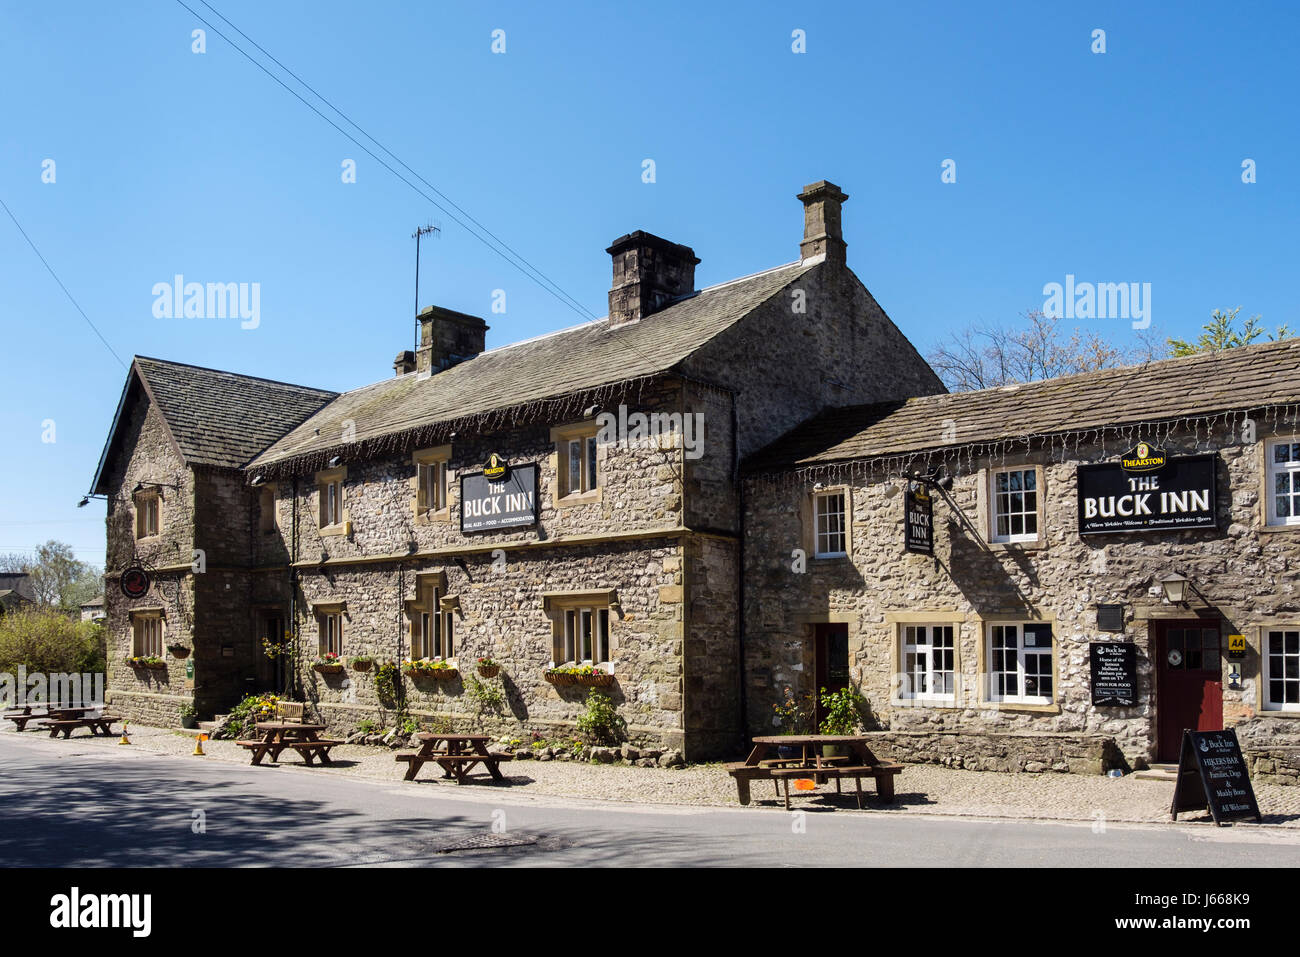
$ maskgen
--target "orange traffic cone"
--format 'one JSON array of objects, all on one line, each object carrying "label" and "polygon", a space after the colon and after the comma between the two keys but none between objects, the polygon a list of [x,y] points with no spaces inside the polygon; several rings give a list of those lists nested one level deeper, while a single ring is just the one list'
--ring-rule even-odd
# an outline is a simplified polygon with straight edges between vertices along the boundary
[{"label": "orange traffic cone", "polygon": [[203,741],[207,739],[207,733],[200,733],[196,739],[196,745],[195,749],[192,753],[193,756],[206,756],[202,746]]},{"label": "orange traffic cone", "polygon": [[127,726],[128,722],[124,720],[122,723],[122,735],[118,745],[127,745],[131,744],[127,732]]}]

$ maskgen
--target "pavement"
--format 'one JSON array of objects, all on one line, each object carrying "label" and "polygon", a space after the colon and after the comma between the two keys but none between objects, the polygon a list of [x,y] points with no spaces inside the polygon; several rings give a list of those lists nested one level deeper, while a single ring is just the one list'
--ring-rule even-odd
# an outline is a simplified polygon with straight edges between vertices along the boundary
[{"label": "pavement", "polygon": [[454,785],[440,780],[387,781],[287,763],[265,767],[157,752],[82,738],[54,741],[43,735],[0,733],[0,851],[7,866],[295,866],[322,867],[427,866],[918,866],[1292,867],[1300,865],[1300,830],[1245,823],[1222,829],[1204,823],[1136,824],[952,817],[905,810],[856,812],[836,803],[807,802],[791,813],[774,804],[749,808],[640,803],[542,793],[525,786]]}]

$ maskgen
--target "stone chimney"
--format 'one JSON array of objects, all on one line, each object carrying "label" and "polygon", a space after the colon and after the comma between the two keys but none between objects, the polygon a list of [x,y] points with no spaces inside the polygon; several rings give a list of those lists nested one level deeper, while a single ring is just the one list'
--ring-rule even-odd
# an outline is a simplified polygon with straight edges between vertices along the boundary
[{"label": "stone chimney", "polygon": [[846,261],[846,244],[843,239],[841,220],[841,206],[849,197],[834,184],[824,180],[808,185],[798,197],[804,205],[804,235],[800,245],[801,259],[808,259],[825,253],[826,259],[843,265]]},{"label": "stone chimney", "polygon": [[420,331],[420,344],[415,356],[415,369],[422,374],[434,374],[477,355],[485,349],[485,334],[489,327],[483,319],[436,306],[428,306],[419,313]]},{"label": "stone chimney", "polygon": [[636,322],[662,309],[676,300],[694,293],[694,268],[700,262],[690,247],[673,243],[639,230],[616,239],[607,250],[613,261],[613,278],[609,298],[609,325],[615,327]]},{"label": "stone chimney", "polygon": [[415,352],[407,350],[398,353],[398,354],[393,364],[396,376],[400,377],[416,370],[416,359]]}]

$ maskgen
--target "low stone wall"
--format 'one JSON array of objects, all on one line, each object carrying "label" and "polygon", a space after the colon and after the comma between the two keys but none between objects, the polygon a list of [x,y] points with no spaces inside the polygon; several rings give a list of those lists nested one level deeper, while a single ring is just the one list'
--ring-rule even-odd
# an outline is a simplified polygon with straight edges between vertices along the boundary
[{"label": "low stone wall", "polygon": [[1258,784],[1300,785],[1300,747],[1289,746],[1266,748],[1247,748],[1244,753],[1252,782]]},{"label": "low stone wall", "polygon": [[1049,772],[1087,774],[1103,774],[1115,768],[1130,770],[1114,739],[1103,735],[1055,733],[939,732],[878,731],[868,733],[873,751],[878,757],[904,763],[926,763],[971,770],[1011,772]]},{"label": "low stone wall", "polygon": [[159,693],[112,690],[105,695],[108,710],[133,722],[155,727],[174,728],[181,726],[180,709],[182,705],[190,704],[192,700],[189,694],[177,695]]}]

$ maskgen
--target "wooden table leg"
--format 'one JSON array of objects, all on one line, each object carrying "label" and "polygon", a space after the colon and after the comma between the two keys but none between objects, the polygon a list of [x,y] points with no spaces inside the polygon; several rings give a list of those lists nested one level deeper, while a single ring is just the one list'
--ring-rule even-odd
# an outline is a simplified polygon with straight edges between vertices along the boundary
[{"label": "wooden table leg", "polygon": [[893,801],[895,796],[894,789],[894,778],[892,774],[875,775],[877,793],[884,802],[889,803]]},{"label": "wooden table leg", "polygon": [[784,777],[782,780],[784,788],[784,794],[785,806],[787,811],[791,810],[789,790],[789,777]]},{"label": "wooden table leg", "polygon": [[[736,775],[736,783],[738,791],[738,801],[743,806],[748,806],[751,800],[749,779],[741,774]],[[779,790],[777,795],[779,798]],[[775,778],[773,780],[775,785]]]},{"label": "wooden table leg", "polygon": [[857,802],[858,809],[862,809],[863,806],[862,801],[862,796],[861,775],[855,777]]}]

